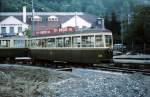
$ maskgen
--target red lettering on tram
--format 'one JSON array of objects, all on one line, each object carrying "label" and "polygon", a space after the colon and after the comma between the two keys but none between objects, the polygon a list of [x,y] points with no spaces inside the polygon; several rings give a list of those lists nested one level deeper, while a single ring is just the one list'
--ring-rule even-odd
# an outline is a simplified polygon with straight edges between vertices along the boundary
[{"label": "red lettering on tram", "polygon": [[67,27],[65,28],[51,28],[44,30],[39,30],[35,32],[35,35],[44,35],[57,33],[68,32],[74,32],[75,30],[75,28],[73,27]]}]

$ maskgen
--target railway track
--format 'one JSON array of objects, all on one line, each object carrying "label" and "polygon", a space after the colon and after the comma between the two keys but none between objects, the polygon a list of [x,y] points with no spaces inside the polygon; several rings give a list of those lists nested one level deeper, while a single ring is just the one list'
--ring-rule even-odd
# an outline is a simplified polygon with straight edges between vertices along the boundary
[{"label": "railway track", "polygon": [[109,71],[116,72],[129,73],[133,74],[134,73],[140,73],[144,75],[150,75],[150,68],[145,69],[147,68],[143,69],[144,68],[133,68],[127,67],[129,68],[125,67],[114,67],[114,63],[113,65],[110,65],[106,67],[105,66],[95,65],[89,65],[87,66],[83,65],[77,66],[77,67],[73,65],[74,66],[70,65],[69,67],[65,67],[65,65],[61,66],[63,65],[57,67],[60,67],[55,69],[59,71],[72,71],[72,68],[78,68],[89,69],[98,70]]},{"label": "railway track", "polygon": [[[72,68],[77,68],[90,69],[97,70],[110,71],[115,72],[130,73],[140,73],[146,75],[150,75],[150,68],[148,67],[149,68],[145,67],[144,68],[142,67],[143,68],[138,67],[137,69],[136,64],[135,67],[131,67],[129,66],[134,66],[133,64],[128,64],[128,66],[125,65],[127,64],[120,64],[118,65],[117,63],[117,66],[115,66],[116,64],[111,63],[101,64],[91,64],[93,65],[89,64],[91,65],[87,64],[83,64],[71,63],[52,62],[48,64],[47,63],[31,64],[31,66],[36,66],[41,67],[50,68],[54,69],[58,71],[72,71]],[[18,63],[19,65],[21,64],[19,63]],[[142,66],[144,66],[143,64]]]},{"label": "railway track", "polygon": [[104,67],[96,66],[92,66],[94,67],[89,67],[89,69],[103,70],[108,71],[116,72],[129,73],[140,73],[146,75],[150,75],[150,69],[136,69],[126,68],[112,67]]},{"label": "railway track", "polygon": [[[135,69],[121,68],[113,68],[115,67],[111,68],[113,67],[110,68],[106,67],[108,68],[104,67],[87,67],[89,68],[85,68],[88,69],[98,70],[109,71],[116,72],[129,73],[133,73],[131,74],[136,73],[140,73],[144,75],[150,75],[150,70],[143,70]],[[72,70],[71,66],[70,68],[61,68],[55,70],[59,71],[72,71]]]}]

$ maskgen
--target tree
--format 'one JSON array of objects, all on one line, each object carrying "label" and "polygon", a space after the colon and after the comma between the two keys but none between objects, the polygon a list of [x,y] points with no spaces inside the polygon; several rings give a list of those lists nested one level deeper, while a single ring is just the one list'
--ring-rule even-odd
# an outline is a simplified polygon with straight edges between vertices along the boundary
[{"label": "tree", "polygon": [[30,37],[31,37],[32,33],[32,31],[29,27],[29,29],[26,29],[24,32],[25,36]]},{"label": "tree", "polygon": [[150,28],[150,6],[146,5],[142,5],[135,7],[134,13],[132,17],[132,21],[130,25],[128,27],[128,34],[127,38],[131,39],[128,41],[134,41],[134,43],[141,44],[148,43],[146,44],[150,43],[150,32],[149,34]]},{"label": "tree", "polygon": [[114,12],[112,12],[110,21],[108,17],[109,16],[105,16],[105,24],[106,28],[112,31],[113,35],[114,43],[120,42],[120,29],[121,31],[120,21],[118,20],[117,19],[116,13]]},{"label": "tree", "polygon": [[111,29],[110,26],[110,21],[108,15],[105,15],[104,20],[105,18],[104,22],[105,21],[104,23],[106,24],[104,24],[107,29]]}]

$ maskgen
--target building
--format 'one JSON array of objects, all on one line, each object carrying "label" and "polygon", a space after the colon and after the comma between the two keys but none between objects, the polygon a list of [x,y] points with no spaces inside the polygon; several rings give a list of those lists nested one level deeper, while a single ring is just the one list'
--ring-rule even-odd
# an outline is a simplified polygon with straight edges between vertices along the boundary
[{"label": "building", "polygon": [[21,33],[27,29],[28,29],[28,27],[29,25],[25,23],[24,23],[16,18],[12,16],[11,16],[7,17],[7,18],[0,22],[0,29],[1,27],[0,31],[1,33],[0,34],[5,36],[10,35],[16,35],[20,33]]},{"label": "building", "polygon": [[[54,29],[72,27],[79,29],[96,28],[104,29],[104,19],[102,18],[98,18],[97,16],[81,12],[34,12],[34,16],[32,19],[32,12],[26,12],[26,7],[23,7],[23,12],[0,12],[0,32],[1,34],[6,33],[9,35],[11,35],[15,33],[19,33],[19,32],[23,31],[29,27],[31,27],[33,22],[34,22],[34,28],[33,35],[37,34],[35,33],[40,33],[43,31],[45,32],[49,30]],[[14,25],[18,25],[17,27]],[[18,31],[16,30],[18,27]],[[12,22],[9,22],[10,21]],[[7,25],[9,26],[6,26]],[[21,25],[23,26],[20,26]]]},{"label": "building", "polygon": [[23,7],[23,13],[24,17],[23,15],[23,20],[21,20],[16,17],[12,15],[7,15],[5,16],[1,15],[3,13],[0,13],[0,35],[2,37],[8,36],[23,35],[23,33],[27,28],[28,30],[29,25],[27,24],[26,23],[26,7]]}]

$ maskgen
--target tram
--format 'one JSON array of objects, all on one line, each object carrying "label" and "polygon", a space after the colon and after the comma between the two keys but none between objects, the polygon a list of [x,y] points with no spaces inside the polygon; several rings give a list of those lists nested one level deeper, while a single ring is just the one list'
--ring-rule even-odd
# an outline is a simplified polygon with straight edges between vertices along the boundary
[{"label": "tram", "polygon": [[107,62],[112,60],[112,50],[113,46],[112,35],[111,31],[107,30],[93,29],[91,30],[85,30],[73,32],[58,33],[50,35],[50,36],[35,37],[29,38],[6,38],[0,39],[0,44],[2,47],[11,48],[27,48],[29,49],[29,53],[32,58],[33,61],[42,60],[65,62],[78,63],[88,63],[92,64],[96,63]]}]

